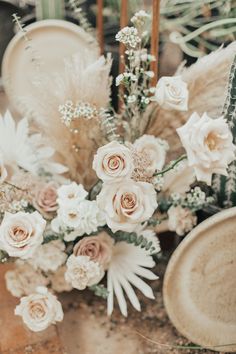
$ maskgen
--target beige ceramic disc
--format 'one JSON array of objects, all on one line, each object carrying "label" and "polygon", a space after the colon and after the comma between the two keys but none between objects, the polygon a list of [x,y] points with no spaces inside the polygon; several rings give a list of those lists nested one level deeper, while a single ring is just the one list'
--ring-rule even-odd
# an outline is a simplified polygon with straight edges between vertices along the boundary
[{"label": "beige ceramic disc", "polygon": [[191,341],[204,347],[208,347],[220,352],[236,352],[236,208],[232,208],[221,212],[209,218],[194,229],[183,241],[178,247],[171,258],[166,271],[164,282],[164,299],[166,308],[170,318],[177,329],[186,337]]},{"label": "beige ceramic disc", "polygon": [[[14,108],[19,111],[18,100],[19,97],[26,97],[31,93],[32,83],[41,72],[45,74],[49,73],[58,72],[63,69],[65,59],[76,53],[87,49],[91,49],[91,42],[93,39],[78,26],[74,24],[61,20],[44,20],[32,24],[26,27],[26,34],[30,41],[25,41],[24,37],[21,32],[14,37],[9,44],[5,52],[2,65],[2,74],[5,90]],[[95,44],[95,51],[97,49]]]}]

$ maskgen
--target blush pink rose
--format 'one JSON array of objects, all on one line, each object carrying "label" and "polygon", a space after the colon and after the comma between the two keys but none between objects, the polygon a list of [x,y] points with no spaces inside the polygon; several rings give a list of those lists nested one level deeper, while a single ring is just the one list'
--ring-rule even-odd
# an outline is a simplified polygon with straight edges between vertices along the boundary
[{"label": "blush pink rose", "polygon": [[102,269],[107,269],[111,259],[113,246],[114,243],[111,237],[105,232],[101,232],[101,233],[95,236],[93,236],[85,237],[76,244],[74,248],[73,252],[75,256],[88,256],[92,261],[97,262],[104,268]]},{"label": "blush pink rose", "polygon": [[41,187],[37,192],[35,196],[34,205],[36,209],[45,214],[45,213],[48,214],[52,213],[56,211],[58,207],[57,202],[57,190],[56,186],[53,182],[49,182]]}]

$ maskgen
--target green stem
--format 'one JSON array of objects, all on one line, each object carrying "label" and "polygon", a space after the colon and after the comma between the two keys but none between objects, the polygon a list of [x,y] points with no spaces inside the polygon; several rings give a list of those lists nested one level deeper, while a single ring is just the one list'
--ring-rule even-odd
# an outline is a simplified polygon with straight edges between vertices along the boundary
[{"label": "green stem", "polygon": [[171,170],[180,162],[185,159],[187,159],[187,155],[184,155],[180,156],[177,160],[173,161],[170,165],[163,170],[154,174],[154,176],[162,175]]}]

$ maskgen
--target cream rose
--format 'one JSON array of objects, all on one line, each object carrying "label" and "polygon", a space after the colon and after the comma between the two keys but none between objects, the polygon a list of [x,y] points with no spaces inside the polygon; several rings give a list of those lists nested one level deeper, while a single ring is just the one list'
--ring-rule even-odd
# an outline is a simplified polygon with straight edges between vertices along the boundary
[{"label": "cream rose", "polygon": [[88,256],[92,261],[97,262],[102,266],[105,271],[107,269],[111,259],[114,242],[112,238],[105,232],[102,232],[95,236],[93,236],[85,237],[76,244],[74,248],[73,253],[75,256]]},{"label": "cream rose", "polygon": [[73,288],[80,290],[84,290],[87,286],[91,286],[97,284],[102,279],[104,275],[104,271],[102,267],[98,263],[93,261],[87,256],[75,256],[73,253],[68,259],[66,264],[67,268],[65,275],[65,279],[67,282],[72,284]]},{"label": "cream rose", "polygon": [[188,232],[192,230],[192,229],[197,223],[197,219],[196,215],[191,212],[191,210],[184,208],[180,206],[171,206],[168,210],[167,212],[168,216],[168,226],[170,231],[174,231],[180,236],[182,236]]},{"label": "cream rose", "polygon": [[173,110],[186,111],[188,108],[188,98],[189,94],[188,93],[187,84],[182,80],[181,76],[174,76],[172,77],[164,77],[160,78],[157,84],[153,100],[157,102],[159,105],[165,109]]},{"label": "cream rose", "polygon": [[143,135],[143,136],[139,138],[134,142],[133,146],[135,150],[139,153],[145,153],[147,156],[150,162],[149,166],[147,166],[148,172],[152,176],[156,170],[160,170],[163,168],[165,161],[166,157],[166,153],[169,147],[168,146],[167,142],[161,139],[157,138],[152,135]]},{"label": "cream rose", "polygon": [[227,175],[227,167],[235,158],[235,145],[232,143],[233,139],[232,135],[226,122],[222,117],[215,119],[210,118],[205,112],[201,118],[197,113],[193,113],[185,125],[178,129],[177,130],[182,143],[187,152],[188,164],[193,167],[198,180],[206,182],[209,186],[211,184],[212,174],[216,173],[219,174]]},{"label": "cream rose", "polygon": [[124,180],[118,183],[112,183],[104,184],[100,193],[97,197],[98,206],[105,212],[107,224],[113,232],[120,230],[130,232],[134,231],[140,224],[150,218],[157,207],[156,194],[155,190],[152,184],[144,182],[137,182],[130,180]]},{"label": "cream rose", "polygon": [[5,213],[2,223],[0,227],[0,249],[1,249],[7,252],[9,256],[25,259],[32,257],[34,253],[37,248],[43,241],[43,234],[46,224],[46,222],[38,212],[28,213],[23,212],[19,212],[14,214],[9,213]]},{"label": "cream rose", "polygon": [[25,297],[21,298],[20,303],[15,309],[15,315],[18,315],[22,317],[23,321],[29,329],[35,332],[38,332],[46,329],[49,325],[54,324],[58,321],[62,321],[63,317],[63,312],[62,307],[60,303],[55,296],[48,292],[47,288],[43,287],[38,287],[35,293]]},{"label": "cream rose", "polygon": [[41,186],[40,188],[36,193],[34,200],[34,205],[37,210],[47,216],[56,211],[58,207],[57,200],[57,189],[54,183],[50,182],[46,184]]},{"label": "cream rose", "polygon": [[104,146],[99,148],[96,155],[94,157],[93,164],[93,168],[96,172],[98,177],[105,182],[106,181],[110,181],[114,179],[120,179],[126,177],[130,177],[132,173],[133,169],[133,163],[132,154],[129,148],[115,141],[113,141]]}]

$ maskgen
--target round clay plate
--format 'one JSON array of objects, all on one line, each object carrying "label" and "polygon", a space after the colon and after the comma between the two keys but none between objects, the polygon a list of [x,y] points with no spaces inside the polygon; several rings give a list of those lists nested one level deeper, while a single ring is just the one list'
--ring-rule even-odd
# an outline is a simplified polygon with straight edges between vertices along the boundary
[{"label": "round clay plate", "polygon": [[[19,111],[18,98],[26,96],[31,93],[32,82],[36,78],[36,69],[45,74],[49,73],[58,72],[64,68],[64,60],[69,57],[78,52],[87,49],[91,49],[91,40],[94,40],[78,26],[63,20],[42,20],[25,27],[26,34],[30,41],[26,41],[22,33],[18,33],[10,42],[4,54],[2,66],[2,76],[5,90],[11,103],[15,109]],[[40,68],[37,67],[39,62]],[[96,45],[94,50],[97,50]]]},{"label": "round clay plate", "polygon": [[221,212],[211,217],[193,229],[177,248],[171,258],[166,271],[164,282],[164,300],[167,312],[175,327],[186,337],[192,342],[196,343],[200,346],[222,352],[236,352],[236,208],[232,208]]}]

